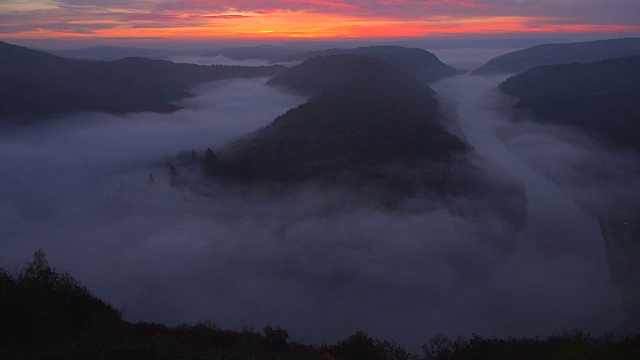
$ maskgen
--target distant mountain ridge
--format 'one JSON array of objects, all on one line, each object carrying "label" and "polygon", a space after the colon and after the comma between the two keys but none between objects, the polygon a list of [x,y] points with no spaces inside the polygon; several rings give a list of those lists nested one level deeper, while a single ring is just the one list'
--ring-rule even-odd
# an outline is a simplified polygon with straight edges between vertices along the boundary
[{"label": "distant mountain ridge", "polygon": [[584,42],[537,45],[526,49],[516,51],[491,59],[488,63],[473,71],[473,75],[483,75],[517,73],[539,66],[572,63],[587,63],[616,58],[640,55],[640,38],[624,38],[620,39],[602,40]]},{"label": "distant mountain ridge", "polygon": [[233,47],[214,50],[202,50],[194,52],[196,55],[205,56],[223,56],[229,59],[236,60],[242,60],[257,59],[275,62],[279,59],[298,53],[303,50],[297,47],[290,46],[256,45],[258,46],[237,47]]},{"label": "distant mountain ridge", "polygon": [[179,109],[173,102],[190,95],[187,91],[192,87],[201,83],[230,78],[273,76],[285,70],[283,66],[255,67],[229,66],[205,66],[186,64],[177,64],[167,61],[138,58],[127,58],[110,62],[86,60],[67,59],[39,51],[0,42],[0,120],[17,124],[31,118],[83,111],[97,111],[113,113],[141,112],[145,111],[170,112]]},{"label": "distant mountain ridge", "polygon": [[640,154],[640,88],[640,55],[585,64],[571,64],[540,66],[509,78],[498,86],[502,91],[518,99],[517,108],[531,112],[536,120],[577,127],[605,144],[617,148],[631,148]]},{"label": "distant mountain ridge", "polygon": [[361,55],[372,57],[387,63],[397,69],[410,74],[423,81],[428,82],[433,82],[447,76],[452,76],[461,72],[440,61],[435,54],[419,48],[411,48],[396,46],[370,46],[349,49],[335,48],[326,50],[312,51],[296,54],[279,60],[279,62],[304,61],[317,56],[322,56],[346,54]]},{"label": "distant mountain ridge", "polygon": [[127,57],[142,57],[161,60],[165,60],[182,56],[197,56],[208,57],[223,56],[229,59],[238,60],[258,59],[268,61],[275,61],[281,58],[298,53],[304,49],[291,46],[285,46],[263,45],[240,47],[233,47],[209,50],[205,49],[179,50],[128,47],[104,45],[73,49],[55,50],[41,50],[51,54],[67,58],[109,61],[117,60]]},{"label": "distant mountain ridge", "polygon": [[181,54],[179,51],[164,49],[138,48],[134,47],[126,47],[106,45],[97,46],[73,49],[55,50],[40,50],[54,55],[66,58],[91,60],[110,61],[116,60],[128,57],[143,57],[153,59],[163,60],[173,56],[177,56]]}]

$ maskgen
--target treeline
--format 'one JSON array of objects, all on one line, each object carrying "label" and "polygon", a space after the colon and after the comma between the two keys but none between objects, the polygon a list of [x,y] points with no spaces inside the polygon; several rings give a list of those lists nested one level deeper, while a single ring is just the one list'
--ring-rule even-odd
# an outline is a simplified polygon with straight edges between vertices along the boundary
[{"label": "treeline", "polygon": [[289,340],[289,332],[278,327],[267,326],[261,332],[247,327],[240,330],[223,330],[208,322],[172,327],[151,323],[131,323],[122,319],[122,312],[94,296],[68,273],[61,272],[49,265],[43,251],[39,250],[29,264],[17,274],[12,274],[0,267],[0,359],[20,359],[242,359],[378,360],[465,359],[640,359],[640,334],[624,337],[604,336],[596,337],[577,331],[551,336],[545,339],[533,338],[508,339],[486,338],[475,335],[469,339],[460,338],[452,340],[444,336],[436,336],[422,347],[423,351],[420,355],[412,354],[395,342],[373,338],[360,331],[333,345],[309,345]]}]

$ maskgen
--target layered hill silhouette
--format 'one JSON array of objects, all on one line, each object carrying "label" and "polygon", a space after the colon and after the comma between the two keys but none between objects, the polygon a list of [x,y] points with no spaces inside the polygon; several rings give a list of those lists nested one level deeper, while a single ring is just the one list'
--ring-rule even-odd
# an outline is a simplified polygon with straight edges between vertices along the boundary
[{"label": "layered hill silhouette", "polygon": [[286,68],[280,66],[260,67],[220,66],[205,66],[186,64],[177,64],[167,61],[138,58],[128,58],[109,62],[69,59],[22,47],[0,42],[0,121],[7,123],[20,123],[28,119],[66,113],[85,111],[96,111],[112,113],[143,112],[143,111],[170,112],[180,109],[173,102],[190,95],[187,91],[192,87],[201,83],[217,80],[231,78],[272,76],[281,72]]},{"label": "layered hill silhouette", "polygon": [[293,46],[288,46],[260,45],[255,46],[239,47],[233,47],[213,50],[197,51],[196,54],[202,56],[223,56],[230,59],[237,60],[262,59],[267,61],[276,62],[280,59],[299,53],[303,49]]},{"label": "layered hill silhouette", "polygon": [[587,63],[616,58],[640,55],[640,38],[626,38],[622,39],[600,40],[595,41],[571,43],[544,44],[512,52],[492,59],[486,64],[471,73],[477,75],[506,74],[522,72],[538,66],[571,63]]},{"label": "layered hill silhouette", "polygon": [[260,59],[268,61],[276,61],[280,59],[301,52],[301,48],[290,46],[284,46],[262,45],[242,47],[233,47],[209,50],[205,49],[184,50],[180,51],[176,50],[112,46],[106,45],[72,49],[56,50],[46,50],[46,52],[62,57],[68,58],[110,61],[116,60],[128,57],[143,57],[147,58],[165,60],[172,57],[185,56],[201,56],[206,57],[223,56],[229,59],[237,60]]},{"label": "layered hill silhouette", "polygon": [[163,60],[169,57],[182,55],[182,53],[176,50],[127,47],[103,45],[89,47],[58,50],[42,50],[48,53],[65,58],[81,59],[107,61],[119,60],[128,57],[142,57],[152,59],[158,59]]},{"label": "layered hill silhouette", "polygon": [[397,69],[410,74],[414,76],[418,79],[427,82],[433,82],[447,76],[452,76],[461,72],[450,66],[445,64],[438,59],[436,55],[423,49],[402,47],[398,46],[369,46],[349,49],[335,48],[326,50],[312,51],[304,52],[280,59],[281,62],[298,61],[305,61],[317,56],[324,56],[346,54],[362,55],[378,59],[387,63]]},{"label": "layered hill silhouette", "polygon": [[512,77],[500,84],[500,90],[517,98],[516,108],[532,113],[536,120],[575,127],[586,132],[606,145],[617,148],[630,148],[640,153],[640,81],[640,55],[585,64],[569,64],[538,67]]}]

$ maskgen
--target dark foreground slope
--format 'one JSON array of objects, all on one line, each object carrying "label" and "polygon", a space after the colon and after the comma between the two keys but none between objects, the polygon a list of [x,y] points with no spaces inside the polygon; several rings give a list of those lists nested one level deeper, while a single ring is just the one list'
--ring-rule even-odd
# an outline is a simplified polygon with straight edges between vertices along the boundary
[{"label": "dark foreground slope", "polygon": [[492,59],[486,64],[474,71],[473,75],[482,75],[518,73],[538,66],[558,64],[577,63],[587,63],[616,58],[640,55],[640,38],[627,38],[623,39],[602,40],[586,42],[538,45],[527,49],[512,52]]},{"label": "dark foreground slope", "polygon": [[381,359],[414,359],[402,346],[390,342],[373,339],[360,331],[335,345],[312,346],[290,341],[286,330],[266,326],[262,333],[246,327],[239,331],[218,329],[213,323],[202,323],[194,325],[182,325],[171,328],[161,324],[149,323],[131,323],[122,319],[122,313],[92,294],[69,274],[61,272],[49,265],[43,251],[39,250],[32,261],[19,274],[11,274],[0,267],[0,356],[2,360],[34,359],[122,359],[254,359]]},{"label": "dark foreground slope", "polygon": [[247,327],[239,331],[221,329],[210,323],[170,327],[154,323],[131,323],[122,319],[120,312],[93,295],[70,275],[49,266],[42,251],[38,251],[31,262],[18,274],[12,275],[0,267],[0,357],[4,360],[49,359],[102,359],[106,360],[145,359],[234,359],[238,360],[287,359],[383,360],[482,359],[637,359],[640,354],[640,334],[623,337],[604,336],[594,337],[577,331],[551,336],[545,339],[515,338],[506,339],[484,338],[476,335],[470,339],[459,338],[453,341],[443,336],[432,337],[423,347],[423,353],[419,355],[409,353],[401,345],[391,341],[375,339],[360,331],[335,344],[316,346],[290,341],[288,332],[278,327],[266,326],[261,333]]},{"label": "dark foreground slope", "polygon": [[[356,55],[344,54],[313,58],[272,79],[269,83],[307,94],[313,94],[307,102],[275,119],[272,123],[244,139],[231,144],[218,153],[219,167],[212,172],[219,177],[241,182],[278,184],[315,183],[344,186],[367,194],[367,200],[375,199],[393,203],[412,197],[429,198],[438,202],[453,198],[469,197],[480,200],[474,203],[491,207],[517,229],[522,224],[526,215],[526,200],[522,187],[506,180],[495,180],[468,159],[477,159],[477,155],[464,141],[444,130],[439,105],[434,91],[425,84],[377,59]],[[462,211],[474,212],[475,208],[470,206]]]},{"label": "dark foreground slope", "polygon": [[536,120],[575,127],[586,132],[607,145],[616,148],[630,148],[640,153],[640,78],[640,56],[608,60],[587,64],[569,64],[538,67],[508,79],[499,86],[502,91],[518,99],[517,108],[530,111]]},{"label": "dark foreground slope", "polygon": [[433,82],[447,76],[451,76],[459,73],[459,71],[441,62],[434,54],[423,49],[394,46],[372,46],[347,49],[336,48],[325,50],[304,52],[281,59],[282,62],[293,61],[304,61],[317,56],[324,56],[346,54],[362,55],[372,57],[387,63],[397,69],[405,72],[414,76],[421,81],[429,82]]},{"label": "dark foreground slope", "polygon": [[3,123],[19,123],[31,118],[83,111],[98,111],[114,113],[140,112],[145,111],[170,112],[179,109],[172,102],[190,95],[187,91],[197,84],[226,78],[272,76],[281,72],[285,68],[278,66],[257,68],[233,66],[204,66],[184,64],[176,64],[171,62],[141,58],[127,58],[111,62],[66,59],[42,52],[0,42],[0,117]]}]

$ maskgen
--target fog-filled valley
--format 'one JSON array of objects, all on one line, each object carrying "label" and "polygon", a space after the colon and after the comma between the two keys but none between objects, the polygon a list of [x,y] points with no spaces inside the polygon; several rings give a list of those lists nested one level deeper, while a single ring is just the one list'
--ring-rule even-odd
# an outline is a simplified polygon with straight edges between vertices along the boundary
[{"label": "fog-filled valley", "polygon": [[[639,331],[612,279],[599,219],[622,203],[637,204],[640,186],[639,155],[632,150],[609,148],[582,130],[537,120],[527,111],[514,118],[517,100],[497,88],[512,74],[481,76],[451,71],[425,84],[409,88],[418,100],[397,105],[415,110],[428,132],[378,130],[389,137],[399,134],[399,142],[383,143],[386,148],[413,142],[409,132],[423,136],[441,147],[448,143],[434,140],[440,130],[460,142],[449,157],[402,159],[404,152],[391,153],[389,163],[371,165],[358,156],[348,174],[365,167],[388,166],[374,176],[385,186],[370,185],[366,176],[354,183],[345,182],[341,166],[334,179],[325,157],[314,163],[313,177],[281,182],[265,175],[264,181],[250,181],[231,170],[211,176],[203,173],[202,159],[209,147],[230,167],[250,169],[261,180],[260,168],[282,163],[288,174],[298,167],[294,155],[305,154],[302,146],[326,146],[300,130],[301,139],[277,138],[269,126],[274,120],[293,125],[316,118],[308,104],[336,104],[325,91],[291,91],[319,81],[351,104],[369,101],[374,109],[393,105],[395,99],[359,76],[340,93],[327,72],[311,70],[312,79],[288,69],[292,79],[288,88],[267,82],[288,76],[225,79],[189,87],[190,95],[173,101],[176,110],[169,113],[144,112],[120,114],[81,112],[46,117],[26,126],[3,126],[0,133],[0,267],[17,273],[37,249],[43,249],[52,265],[68,271],[95,295],[123,311],[125,320],[161,323],[170,326],[209,320],[224,329],[261,328],[270,324],[288,330],[292,340],[310,344],[333,343],[361,330],[374,337],[395,340],[417,354],[421,345],[436,334],[511,337],[544,336],[573,327],[596,334],[611,332],[622,334]],[[458,49],[443,51],[440,60],[455,67],[472,69],[511,49],[468,49],[477,61]],[[215,54],[204,57],[176,57],[171,60],[188,63],[263,66],[273,59],[231,59]],[[386,177],[417,180],[416,189],[395,197]],[[358,135],[348,132],[345,149],[356,151]],[[406,89],[391,83],[375,68],[385,85],[397,93]],[[240,151],[246,143],[259,144],[245,155]],[[299,141],[299,148],[278,146]],[[424,174],[438,178],[432,186]],[[348,113],[354,119],[366,110]],[[353,91],[363,96],[349,98]],[[342,141],[339,134],[329,140]]]}]

